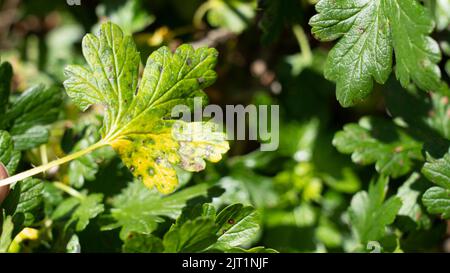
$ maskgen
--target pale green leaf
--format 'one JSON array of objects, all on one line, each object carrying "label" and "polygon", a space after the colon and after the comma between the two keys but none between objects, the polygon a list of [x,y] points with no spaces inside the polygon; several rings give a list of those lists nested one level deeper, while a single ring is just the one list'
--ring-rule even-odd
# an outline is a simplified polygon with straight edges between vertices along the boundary
[{"label": "pale green leaf", "polygon": [[102,194],[90,194],[88,195],[84,195],[80,197],[71,197],[64,200],[55,210],[52,215],[52,219],[57,220],[67,217],[69,217],[65,225],[66,228],[73,227],[75,231],[79,232],[85,229],[89,223],[91,219],[93,219],[97,216],[104,211],[103,196]]},{"label": "pale green leaf", "polygon": [[358,241],[363,245],[370,241],[376,241],[381,239],[385,234],[386,226],[393,223],[397,213],[402,205],[400,198],[395,196],[385,200],[386,189],[388,182],[388,178],[380,178],[377,182],[373,182],[370,184],[368,192],[362,191],[353,196],[349,210],[350,221],[352,229]]},{"label": "pale green leaf", "polygon": [[250,24],[256,13],[256,0],[209,0],[209,10],[207,14],[207,19],[210,24],[215,27],[222,27],[236,33],[239,33],[245,30]]}]

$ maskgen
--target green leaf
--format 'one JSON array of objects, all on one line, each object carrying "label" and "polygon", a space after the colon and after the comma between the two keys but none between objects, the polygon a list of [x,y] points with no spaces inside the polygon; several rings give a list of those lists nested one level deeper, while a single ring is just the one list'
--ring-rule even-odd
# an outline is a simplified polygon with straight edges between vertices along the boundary
[{"label": "green leaf", "polygon": [[353,196],[349,210],[350,223],[353,231],[360,244],[364,245],[370,241],[379,241],[385,234],[386,226],[392,223],[395,219],[397,213],[402,205],[400,198],[394,196],[385,201],[385,196],[388,179],[382,177],[376,182],[371,182],[368,192],[364,191],[359,192]]},{"label": "green leaf", "polygon": [[88,67],[76,66],[68,66],[65,71],[68,78],[64,83],[67,93],[83,111],[93,104],[102,104],[105,108],[101,145],[111,145],[120,156],[127,167],[150,188],[155,186],[161,192],[166,194],[174,191],[178,183],[175,166],[191,171],[199,171],[205,168],[204,158],[215,163],[221,159],[221,154],[227,151],[229,147],[222,132],[216,132],[217,128],[209,123],[196,122],[190,123],[166,119],[170,116],[173,107],[177,105],[193,106],[193,97],[205,96],[201,89],[212,84],[217,76],[213,69],[217,59],[217,50],[205,48],[194,50],[190,45],[182,45],[172,54],[167,47],[163,47],[152,53],[149,57],[138,89],[137,89],[140,58],[132,38],[123,34],[119,27],[111,23],[103,23],[98,36],[88,34],[83,39],[83,53],[88,63]]},{"label": "green leaf", "polygon": [[450,1],[446,0],[430,0],[425,2],[429,7],[433,14],[434,20],[436,22],[436,26],[437,30],[441,31],[447,28],[450,24]]},{"label": "green leaf", "polygon": [[12,190],[8,196],[5,200],[2,205],[8,215],[12,215],[15,222],[19,222],[21,226],[29,226],[33,224],[41,215],[40,214],[43,207],[43,195],[44,185],[43,181],[37,179],[33,179],[29,178],[19,182],[15,184]]},{"label": "green leaf", "polygon": [[73,234],[71,238],[69,240],[66,246],[66,253],[80,253],[81,249],[81,247],[78,236],[75,234]]},{"label": "green leaf", "polygon": [[210,24],[215,27],[221,27],[229,30],[236,33],[239,33],[243,31],[250,25],[251,21],[255,15],[256,5],[256,1],[252,0],[209,0],[209,9],[207,15],[207,19]]},{"label": "green leaf", "polygon": [[164,235],[163,242],[165,252],[171,253],[186,252],[200,252],[204,250],[209,246],[215,243],[217,239],[216,233],[216,226],[213,219],[206,217],[202,217],[194,220],[189,220],[180,225],[173,225],[169,231]]},{"label": "green leaf", "polygon": [[11,216],[5,216],[7,217],[3,219],[3,222],[0,234],[0,253],[4,253],[7,252],[10,245],[12,241],[12,234],[14,229],[14,225]]},{"label": "green leaf", "polygon": [[62,100],[61,91],[56,87],[45,89],[43,85],[38,85],[27,90],[23,93],[9,106],[0,123],[0,129],[8,130],[13,138],[16,150],[25,150],[33,148],[47,142],[49,134],[48,125],[55,121],[58,117]]},{"label": "green leaf", "polygon": [[450,153],[446,153],[443,158],[437,159],[429,159],[424,165],[422,169],[422,173],[430,180],[436,184],[441,187],[433,187],[427,190],[423,196],[422,200],[424,204],[427,208],[430,213],[437,214],[442,214],[442,218],[450,218]]},{"label": "green leaf", "polygon": [[147,12],[142,6],[141,1],[137,0],[126,1],[114,0],[116,1],[109,0],[101,2],[105,2],[97,6],[96,10],[97,16],[101,18],[105,17],[112,22],[117,24],[121,26],[125,33],[131,34],[142,30],[151,24],[155,19],[155,17]]},{"label": "green leaf", "polygon": [[425,192],[422,198],[423,203],[427,208],[430,213],[437,214],[442,214],[443,219],[450,219],[450,189],[446,189],[439,187],[432,187]]},{"label": "green leaf", "polygon": [[333,140],[333,145],[341,152],[347,154],[352,154],[352,160],[356,163],[366,165],[374,163],[377,171],[382,174],[398,177],[408,173],[412,168],[415,160],[423,160],[421,151],[422,149],[422,143],[409,136],[403,129],[393,124],[381,119],[370,117],[365,117],[360,120],[358,124],[348,124],[344,126],[344,130],[337,132]]},{"label": "green leaf", "polygon": [[130,233],[124,243],[122,247],[122,251],[128,253],[158,253],[163,252],[164,248],[161,239],[151,234]]},{"label": "green leaf", "polygon": [[430,220],[420,203],[420,195],[425,191],[429,184],[425,182],[420,175],[421,174],[415,172],[401,185],[397,192],[396,196],[398,196],[402,202],[402,206],[398,212],[399,220],[403,222],[406,228],[410,230],[414,230],[424,228],[428,228],[430,224]]},{"label": "green leaf", "polygon": [[8,132],[0,130],[0,162],[7,168],[8,172],[10,175],[14,173],[21,157],[21,155],[19,151],[14,150],[14,144],[12,139]]},{"label": "green leaf", "polygon": [[445,65],[445,69],[448,76],[449,75],[450,77],[450,60],[448,61],[447,61]]},{"label": "green leaf", "polygon": [[275,249],[263,247],[262,246],[258,246],[249,249],[245,249],[237,247],[225,250],[225,253],[279,253]]},{"label": "green leaf", "polygon": [[413,88],[409,88],[406,93],[397,82],[389,81],[385,89],[383,87],[383,94],[385,98],[388,113],[391,117],[404,122],[408,124],[411,130],[413,130],[416,134],[421,136],[426,145],[433,145],[433,150],[442,151],[448,144],[450,137],[450,116],[447,114],[450,109],[448,97],[437,93],[426,94]]},{"label": "green leaf", "polygon": [[[109,147],[104,147],[94,151],[85,155],[74,160],[69,163],[68,175],[70,184],[76,188],[81,188],[84,184],[85,181],[93,181],[96,177],[96,175],[99,169],[99,163],[112,158],[115,154],[113,150]],[[97,126],[86,126],[82,131],[83,134],[81,139],[72,147],[71,152],[76,152],[87,148],[91,145],[95,144],[101,137],[99,132]]]},{"label": "green leaf", "polygon": [[52,215],[52,219],[57,220],[70,215],[70,217],[64,226],[67,228],[74,226],[75,231],[79,232],[84,230],[92,219],[96,217],[104,211],[103,198],[103,194],[90,194],[88,195],[84,195],[80,198],[76,197],[71,197],[64,200],[55,210]]},{"label": "green leaf", "polygon": [[212,247],[219,249],[228,249],[234,247],[241,246],[249,243],[254,239],[259,229],[259,216],[256,210],[250,206],[244,206],[241,204],[233,204],[223,209],[216,217],[217,233],[218,238],[216,244]]},{"label": "green leaf", "polygon": [[11,65],[9,63],[5,62],[0,64],[0,116],[1,116],[5,113],[9,100],[11,85],[11,81],[13,73]]},{"label": "green leaf", "polygon": [[337,97],[342,106],[347,107],[353,105],[367,97],[371,92],[374,80],[381,84],[385,83],[391,73],[393,60],[392,56],[394,50],[396,64],[395,69],[396,75],[402,86],[406,87],[412,82],[424,90],[443,91],[444,84],[440,79],[440,70],[437,64],[440,60],[440,52],[437,43],[428,36],[433,29],[433,22],[428,10],[415,0],[321,0],[316,5],[317,15],[311,18],[310,23],[313,33],[318,40],[326,41],[339,40],[329,54],[325,68],[325,77],[330,80],[335,81],[337,86]]},{"label": "green leaf", "polygon": [[127,237],[129,233],[134,232],[145,234],[149,234],[155,230],[158,224],[164,220],[160,216],[165,216],[174,219],[178,217],[185,206],[187,201],[197,196],[206,195],[207,191],[207,185],[202,184],[182,190],[168,196],[163,196],[155,190],[150,190],[140,183],[136,181],[129,184],[127,188],[119,195],[114,198],[112,202],[113,207],[111,210],[111,215],[116,222],[111,225],[103,228],[106,229],[121,227],[120,236],[123,240]]},{"label": "green leaf", "polygon": [[450,190],[450,151],[443,156],[445,157],[438,159],[429,159],[424,165],[422,169],[422,173],[430,180],[439,186],[444,188]]}]

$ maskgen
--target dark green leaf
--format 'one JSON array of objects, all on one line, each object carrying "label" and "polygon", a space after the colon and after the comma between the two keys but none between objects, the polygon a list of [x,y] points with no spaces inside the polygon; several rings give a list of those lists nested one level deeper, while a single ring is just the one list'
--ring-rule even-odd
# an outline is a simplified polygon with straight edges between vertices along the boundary
[{"label": "dark green leaf", "polygon": [[428,10],[415,0],[365,0],[361,1],[353,0],[321,0],[316,5],[317,15],[311,18],[312,33],[320,40],[325,41],[339,40],[335,47],[330,51],[325,69],[326,78],[335,81],[337,85],[337,97],[342,106],[348,107],[364,99],[371,93],[374,80],[382,84],[386,82],[392,70],[392,58],[394,50],[396,63],[395,68],[397,78],[405,88],[412,82],[425,91],[431,90],[444,92],[445,86],[440,78],[440,70],[437,64],[440,60],[440,53],[438,45],[429,35],[433,29],[433,22]]},{"label": "dark green leaf", "polygon": [[20,159],[21,155],[19,151],[15,151],[14,148],[14,144],[12,139],[8,132],[0,130],[0,161],[7,169],[9,174],[12,175],[15,171]]},{"label": "dark green leaf", "polygon": [[12,75],[13,73],[11,65],[9,63],[5,62],[0,64],[0,118],[5,113],[7,105],[8,105],[9,101],[10,92]]},{"label": "dark green leaf", "polygon": [[365,117],[360,120],[358,124],[346,124],[343,131],[337,132],[333,140],[333,144],[341,152],[347,154],[352,154],[352,160],[356,163],[366,165],[375,163],[375,168],[379,173],[396,177],[403,175],[409,172],[413,166],[415,160],[423,160],[422,153],[422,143],[409,136],[403,129],[387,121],[377,118]]},{"label": "dark green leaf", "polygon": [[260,27],[263,32],[262,38],[262,42],[267,44],[272,42],[279,37],[282,32],[284,27],[292,25],[295,23],[299,23],[303,16],[303,10],[301,6],[301,2],[296,0],[267,0],[265,1],[259,1],[264,4],[262,4],[263,16],[260,22]]},{"label": "dark green leaf", "polygon": [[216,233],[216,226],[213,219],[202,217],[194,220],[189,220],[180,225],[173,225],[169,231],[165,235],[163,241],[165,252],[171,253],[186,252],[200,252],[204,250],[209,246],[215,243],[217,239]]},{"label": "dark green leaf", "polygon": [[15,221],[20,218],[20,224],[23,226],[29,226],[35,222],[41,215],[40,214],[43,207],[43,196],[44,182],[38,179],[33,179],[29,178],[15,184],[12,190],[2,205],[6,211],[7,215],[13,215]]},{"label": "dark green leaf", "polygon": [[38,85],[27,90],[16,99],[9,107],[4,117],[0,122],[0,128],[7,129],[10,133],[14,140],[15,150],[26,150],[47,142],[49,133],[47,126],[56,120],[59,114],[62,101],[61,91],[56,87],[45,89],[43,85]]},{"label": "dark green leaf", "polygon": [[163,245],[161,239],[151,234],[130,233],[125,241],[121,251],[128,253],[154,253],[163,252]]}]

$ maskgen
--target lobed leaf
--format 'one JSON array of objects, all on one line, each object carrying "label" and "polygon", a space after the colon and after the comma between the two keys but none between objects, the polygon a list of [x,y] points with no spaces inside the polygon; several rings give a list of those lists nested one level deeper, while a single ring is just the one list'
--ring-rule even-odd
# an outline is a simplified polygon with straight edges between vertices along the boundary
[{"label": "lobed leaf", "polygon": [[164,235],[163,242],[165,252],[171,253],[186,252],[201,252],[218,240],[215,231],[216,227],[213,219],[206,217],[201,217],[194,220],[189,220],[179,225],[173,225],[169,231]]},{"label": "lobed leaf", "polygon": [[8,171],[10,175],[14,173],[21,157],[21,153],[18,151],[14,150],[14,144],[12,138],[8,132],[0,130],[0,162],[5,166]]},{"label": "lobed leaf", "polygon": [[136,182],[132,182],[122,193],[114,198],[112,202],[113,207],[110,214],[116,223],[103,227],[103,229],[108,229],[121,227],[120,236],[124,240],[131,232],[135,232],[145,234],[149,234],[154,231],[159,223],[163,221],[162,216],[165,216],[174,219],[178,217],[185,206],[187,201],[195,197],[207,194],[207,186],[203,184],[185,189],[168,196],[162,196],[157,192],[153,190],[149,190],[140,183]]},{"label": "lobed leaf", "polygon": [[377,182],[373,182],[370,184],[368,192],[364,191],[359,192],[353,196],[349,210],[350,221],[352,225],[352,228],[359,242],[364,245],[370,241],[376,241],[380,239],[384,236],[386,226],[393,223],[397,213],[402,205],[400,198],[395,196],[385,200],[385,195],[388,179],[380,177]]},{"label": "lobed leaf", "polygon": [[411,137],[402,129],[381,119],[365,117],[359,121],[359,124],[348,124],[344,126],[344,130],[336,133],[332,143],[341,153],[352,154],[352,160],[356,163],[365,165],[375,163],[376,170],[380,173],[397,177],[408,173],[412,168],[415,160],[422,160],[422,143]]},{"label": "lobed leaf", "polygon": [[424,194],[422,198],[423,203],[427,208],[430,213],[437,214],[441,214],[444,219],[450,219],[450,189],[446,189],[441,187],[432,187],[427,190]]},{"label": "lobed leaf", "polygon": [[[193,123],[185,125],[188,130],[180,135],[174,135],[173,125],[182,123],[169,120],[173,106],[181,105],[192,106],[194,97],[205,96],[201,89],[213,83],[217,75],[213,70],[217,57],[217,50],[205,48],[194,50],[190,45],[182,45],[172,54],[167,47],[162,47],[151,54],[147,61],[139,87],[137,88],[138,78],[139,56],[131,37],[124,35],[119,27],[111,23],[106,23],[101,26],[100,33],[96,36],[89,34],[83,40],[83,52],[89,67],[69,66],[66,70],[67,79],[64,83],[68,94],[83,111],[93,104],[100,104],[106,107],[102,131],[103,142],[113,147],[133,174],[151,188],[155,186],[161,193],[169,193],[174,191],[178,183],[175,169],[177,165],[189,171],[199,171],[205,167],[204,158],[216,163],[229,148],[223,133],[211,132],[214,126],[207,123]],[[194,133],[189,128],[202,127],[205,138],[209,132],[211,137],[207,139]],[[175,138],[185,136],[183,142]],[[191,156],[186,156],[187,151],[191,152]]]},{"label": "lobed leaf", "polygon": [[433,21],[428,10],[415,0],[321,0],[316,5],[317,15],[313,16],[310,21],[312,32],[318,40],[326,41],[339,40],[329,54],[325,68],[325,78],[336,82],[337,97],[342,106],[347,107],[355,104],[364,99],[370,94],[373,87],[373,80],[381,84],[385,83],[391,73],[393,60],[392,56],[394,51],[396,64],[395,70],[397,78],[405,89],[412,82],[425,91],[445,92],[445,85],[440,79],[441,73],[437,64],[440,60],[440,53],[438,45],[429,35],[433,29]]}]

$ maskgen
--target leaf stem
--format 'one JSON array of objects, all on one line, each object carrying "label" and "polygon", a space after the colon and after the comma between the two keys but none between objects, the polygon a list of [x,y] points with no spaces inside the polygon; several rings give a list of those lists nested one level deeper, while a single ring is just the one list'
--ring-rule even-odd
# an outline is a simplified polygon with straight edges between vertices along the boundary
[{"label": "leaf stem", "polygon": [[8,185],[32,176],[42,172],[44,172],[56,166],[58,166],[82,156],[108,144],[108,143],[102,140],[90,146],[85,149],[81,150],[45,164],[23,172],[9,177],[0,181],[0,187],[3,186]]},{"label": "leaf stem", "polygon": [[61,182],[56,181],[52,184],[57,188],[65,192],[71,196],[81,199],[85,198],[84,197],[84,195],[80,193],[80,192],[69,186]]},{"label": "leaf stem", "polygon": [[296,24],[297,25],[294,25],[292,30],[297,40],[298,41],[302,56],[308,61],[312,61],[312,56],[311,49],[309,44],[308,39],[304,30],[300,25]]},{"label": "leaf stem", "polygon": [[194,27],[199,28],[201,28],[202,24],[202,19],[209,10],[214,6],[214,2],[210,0],[209,0],[200,5],[196,11],[193,17],[193,23]]}]

